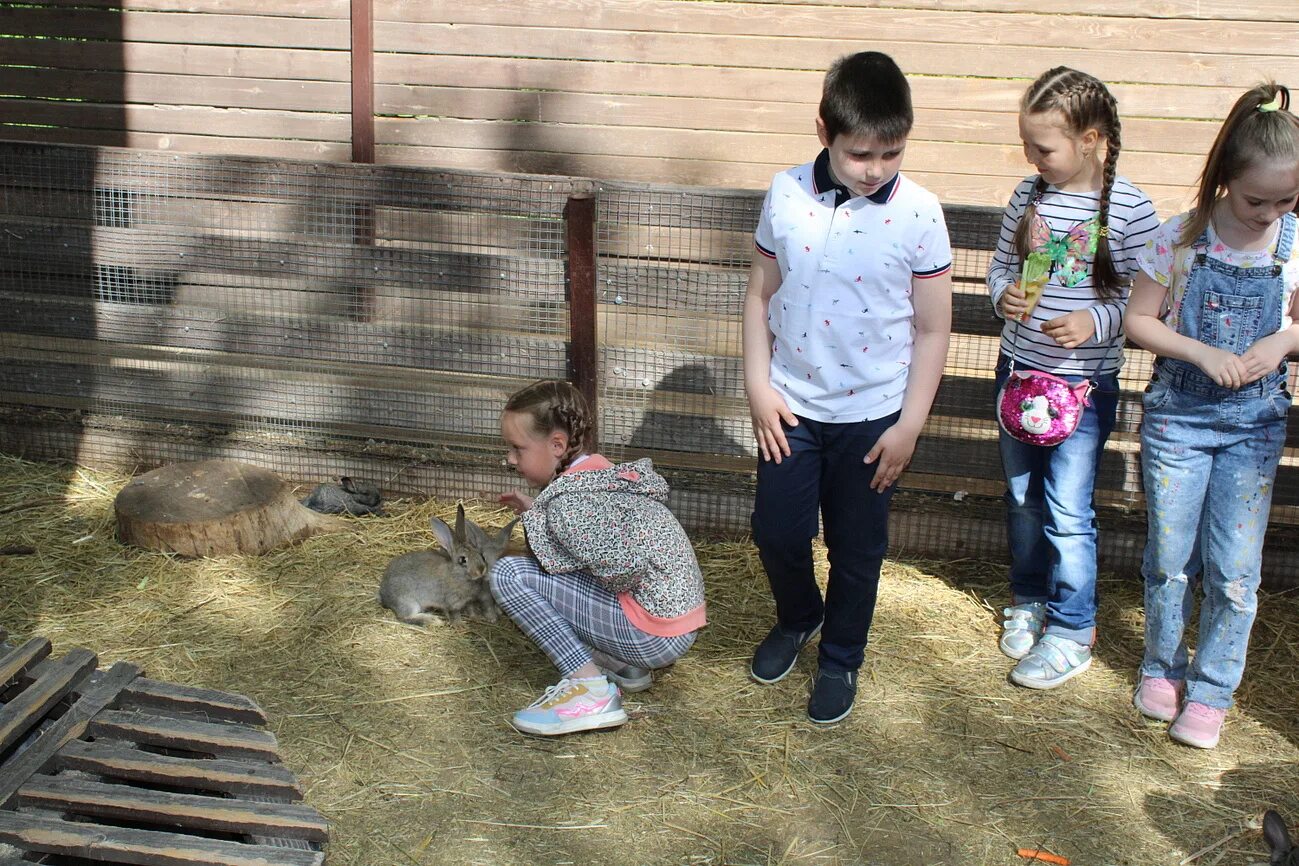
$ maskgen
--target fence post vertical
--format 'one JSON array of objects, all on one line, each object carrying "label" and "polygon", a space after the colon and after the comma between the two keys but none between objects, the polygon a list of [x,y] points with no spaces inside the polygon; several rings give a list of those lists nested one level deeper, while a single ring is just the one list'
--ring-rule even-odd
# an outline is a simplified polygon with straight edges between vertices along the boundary
[{"label": "fence post vertical", "polygon": [[350,0],[351,117],[352,162],[373,163],[375,143],[374,120],[374,55],[373,32],[373,0]]},{"label": "fence post vertical", "polygon": [[567,280],[566,293],[569,310],[570,331],[568,347],[568,365],[570,378],[589,403],[593,419],[592,448],[598,446],[598,374],[596,300],[595,221],[596,201],[593,191],[577,190],[569,196],[564,210],[567,259]]},{"label": "fence post vertical", "polygon": [[[374,99],[373,0],[350,0],[351,138],[351,162],[373,164],[375,154]],[[372,200],[364,199],[352,203],[353,243],[367,252],[373,249],[375,235],[374,206]],[[363,322],[372,319],[375,293],[373,284],[363,284],[357,287],[355,318]]]}]

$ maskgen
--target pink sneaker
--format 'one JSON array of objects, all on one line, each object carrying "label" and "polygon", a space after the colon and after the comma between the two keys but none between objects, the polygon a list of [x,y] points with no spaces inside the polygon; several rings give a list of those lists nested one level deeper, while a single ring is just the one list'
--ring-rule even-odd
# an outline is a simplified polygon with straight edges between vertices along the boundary
[{"label": "pink sneaker", "polygon": [[1208,706],[1197,702],[1188,702],[1170,727],[1168,733],[1171,738],[1184,744],[1204,749],[1212,749],[1219,743],[1220,732],[1227,710]]},{"label": "pink sneaker", "polygon": [[1162,721],[1171,722],[1177,717],[1181,693],[1183,688],[1183,681],[1157,677],[1142,676],[1133,697],[1133,703],[1143,716]]}]

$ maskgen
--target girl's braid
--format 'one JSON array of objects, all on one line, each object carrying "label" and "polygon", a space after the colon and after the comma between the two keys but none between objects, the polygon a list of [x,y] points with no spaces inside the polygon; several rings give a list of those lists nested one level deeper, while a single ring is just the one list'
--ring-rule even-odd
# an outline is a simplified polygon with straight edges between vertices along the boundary
[{"label": "girl's braid", "polygon": [[559,461],[558,473],[567,470],[574,459],[586,450],[591,431],[590,419],[584,400],[576,389],[569,386],[569,389],[557,389],[556,400],[552,413],[555,423],[554,429],[560,429],[568,434],[568,446]]},{"label": "girl's braid", "polygon": [[1108,242],[1109,230],[1109,217],[1112,189],[1117,173],[1117,164],[1122,147],[1121,136],[1121,123],[1115,98],[1101,82],[1091,78],[1087,94],[1090,104],[1100,109],[1097,125],[1106,135],[1106,156],[1103,166],[1103,181],[1098,210],[1098,241],[1092,269],[1093,285],[1101,300],[1111,300],[1119,295],[1121,280],[1114,265],[1112,253]]}]

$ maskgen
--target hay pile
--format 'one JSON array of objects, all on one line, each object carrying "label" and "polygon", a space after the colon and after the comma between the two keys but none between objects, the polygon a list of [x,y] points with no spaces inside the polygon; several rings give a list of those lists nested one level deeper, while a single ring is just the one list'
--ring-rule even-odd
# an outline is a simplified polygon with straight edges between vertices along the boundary
[{"label": "hay pile", "polygon": [[[1266,861],[1265,847],[1249,822],[1270,805],[1299,821],[1299,726],[1295,718],[1299,602],[1292,593],[1263,597],[1246,679],[1219,750],[1203,752],[1174,745],[1158,724],[1141,721],[1128,703],[1141,644],[1140,587],[1130,575],[1104,580],[1098,660],[1091,673],[1053,693],[1031,693],[1005,684],[1009,664],[995,649],[996,615],[1005,591],[1001,567],[971,562],[889,563],[856,710],[847,722],[829,730],[814,730],[803,716],[811,652],[793,675],[774,687],[758,687],[745,676],[748,653],[770,623],[770,603],[756,555],[744,542],[701,546],[712,624],[685,659],[628,702],[634,721],[617,731],[552,740],[528,739],[511,731],[505,720],[556,678],[546,662],[508,621],[419,629],[397,623],[372,597],[388,558],[430,542],[427,517],[452,517],[455,503],[393,503],[389,518],[356,520],[355,528],[264,557],[192,561],[122,548],[112,537],[112,497],[127,478],[2,458],[0,547],[35,551],[0,557],[0,621],[15,639],[46,634],[60,652],[77,645],[141,664],[151,677],[245,693],[268,710],[286,761],[304,783],[308,801],[332,820],[331,864],[589,864],[596,863],[1023,864],[1015,848],[1045,848],[1081,864],[1247,864]],[[508,519],[503,511],[479,508],[471,516],[494,527]]]}]

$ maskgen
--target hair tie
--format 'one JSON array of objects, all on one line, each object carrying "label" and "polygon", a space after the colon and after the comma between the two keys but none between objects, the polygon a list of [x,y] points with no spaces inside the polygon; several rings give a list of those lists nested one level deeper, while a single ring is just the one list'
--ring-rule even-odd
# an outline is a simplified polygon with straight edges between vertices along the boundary
[{"label": "hair tie", "polygon": [[1282,85],[1277,85],[1277,88],[1272,99],[1269,102],[1258,105],[1257,110],[1264,113],[1268,113],[1275,112],[1279,110],[1286,111],[1289,109],[1289,93],[1287,88]]},{"label": "hair tie", "polygon": [[1098,238],[1107,238],[1109,234],[1109,225],[1105,225],[1098,228],[1097,233]]}]

